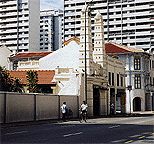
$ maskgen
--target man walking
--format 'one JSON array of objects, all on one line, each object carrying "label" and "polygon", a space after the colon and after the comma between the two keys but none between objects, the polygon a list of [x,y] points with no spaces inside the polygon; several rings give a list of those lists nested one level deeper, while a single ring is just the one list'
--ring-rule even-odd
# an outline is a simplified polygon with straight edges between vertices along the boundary
[{"label": "man walking", "polygon": [[63,105],[61,106],[62,114],[63,115],[62,118],[63,121],[66,121],[65,116],[66,118],[67,111],[67,107],[66,102],[63,102]]},{"label": "man walking", "polygon": [[[80,108],[82,110],[82,121],[84,117],[85,122],[87,122],[86,119],[87,118],[87,107],[89,106],[85,103],[85,101],[83,101],[83,104],[81,105],[81,108]],[[81,122],[83,122],[81,121]]]}]

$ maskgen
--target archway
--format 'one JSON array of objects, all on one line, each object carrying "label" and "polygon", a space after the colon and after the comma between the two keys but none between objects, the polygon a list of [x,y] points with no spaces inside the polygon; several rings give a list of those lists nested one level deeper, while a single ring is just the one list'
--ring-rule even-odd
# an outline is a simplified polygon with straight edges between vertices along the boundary
[{"label": "archway", "polygon": [[141,99],[139,97],[135,97],[133,100],[133,111],[141,111]]}]

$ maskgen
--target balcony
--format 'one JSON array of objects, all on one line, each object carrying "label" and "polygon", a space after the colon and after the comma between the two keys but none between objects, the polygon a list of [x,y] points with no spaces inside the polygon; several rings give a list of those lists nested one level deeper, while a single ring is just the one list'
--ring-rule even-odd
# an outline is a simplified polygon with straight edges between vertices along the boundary
[{"label": "balcony", "polygon": [[6,41],[5,44],[17,44],[17,40],[11,40],[13,41],[10,40],[8,41]]},{"label": "balcony", "polygon": [[139,35],[137,36],[144,35],[150,35],[150,31],[145,31],[147,32],[136,32],[136,36]]},{"label": "balcony", "polygon": [[9,30],[2,30],[1,29],[0,34],[7,33],[17,33],[17,29],[11,29]]},{"label": "balcony", "polygon": [[7,1],[9,2],[5,1],[7,2],[4,1],[2,2],[0,2],[0,5],[7,6],[8,5],[12,5],[16,4],[17,6],[17,1]]},{"label": "balcony", "polygon": [[4,18],[2,17],[13,16],[17,16],[17,12],[6,12],[4,13],[0,13],[0,17],[1,17]]},{"label": "balcony", "polygon": [[17,35],[2,35],[0,38],[4,40],[7,39],[17,38]]},{"label": "balcony", "polygon": [[136,48],[139,49],[146,49],[150,48],[150,45],[137,45]]},{"label": "balcony", "polygon": [[16,22],[15,24],[3,24],[1,25],[3,29],[4,28],[8,28],[13,27],[11,28],[17,27],[17,26]]},{"label": "balcony", "polygon": [[19,38],[28,37],[30,36],[27,34],[19,34]]},{"label": "balcony", "polygon": [[25,43],[29,43],[29,40],[19,40],[20,45],[21,44]]},{"label": "balcony", "polygon": [[29,61],[25,62],[18,62],[18,70],[32,69],[39,69],[39,61]]},{"label": "balcony", "polygon": [[6,18],[8,19],[4,18],[6,19],[1,19],[0,23],[9,22],[17,22],[17,18]]}]

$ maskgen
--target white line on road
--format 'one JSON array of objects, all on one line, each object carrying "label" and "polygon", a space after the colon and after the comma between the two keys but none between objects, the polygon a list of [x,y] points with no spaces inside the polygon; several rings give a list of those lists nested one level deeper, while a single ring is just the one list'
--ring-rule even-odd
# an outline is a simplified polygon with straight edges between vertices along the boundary
[{"label": "white line on road", "polygon": [[20,132],[7,133],[4,135],[11,135],[16,134],[25,133],[29,131],[22,131]]},{"label": "white line on road", "polygon": [[66,126],[60,126],[63,127],[72,127],[76,125],[68,125]]},{"label": "white line on road", "polygon": [[63,137],[74,136],[75,135],[79,135],[83,133],[84,132],[79,132],[77,133],[71,134],[63,135]]},{"label": "white line on road", "polygon": [[129,136],[129,137],[133,138],[141,136],[141,134],[137,135]]},{"label": "white line on road", "polygon": [[117,125],[113,126],[109,127],[109,128],[113,128],[120,127],[120,125]]}]

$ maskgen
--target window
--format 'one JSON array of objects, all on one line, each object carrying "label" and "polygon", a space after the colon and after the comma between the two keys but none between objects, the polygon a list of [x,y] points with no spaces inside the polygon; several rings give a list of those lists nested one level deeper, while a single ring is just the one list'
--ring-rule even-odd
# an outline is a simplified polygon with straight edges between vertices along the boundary
[{"label": "window", "polygon": [[154,59],[152,62],[152,68],[154,68]]},{"label": "window", "polygon": [[140,74],[136,74],[135,77],[135,89],[140,89],[141,87],[141,78]]},{"label": "window", "polygon": [[18,61],[14,61],[13,66],[13,70],[17,70],[18,66]]},{"label": "window", "polygon": [[121,77],[121,86],[123,86],[123,77]]},{"label": "window", "polygon": [[119,86],[119,74],[117,74],[117,86]]},{"label": "window", "polygon": [[111,72],[107,73],[109,74],[109,85],[111,85]]},{"label": "window", "polygon": [[114,85],[114,73],[112,73],[112,85]]},{"label": "window", "polygon": [[134,62],[134,69],[136,70],[140,70],[140,57],[135,57]]}]

